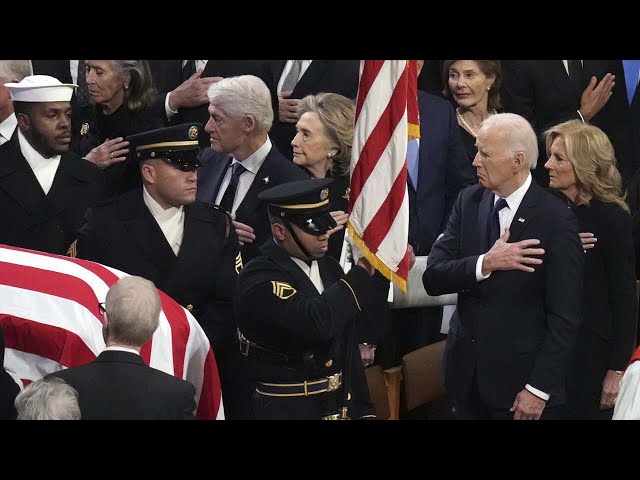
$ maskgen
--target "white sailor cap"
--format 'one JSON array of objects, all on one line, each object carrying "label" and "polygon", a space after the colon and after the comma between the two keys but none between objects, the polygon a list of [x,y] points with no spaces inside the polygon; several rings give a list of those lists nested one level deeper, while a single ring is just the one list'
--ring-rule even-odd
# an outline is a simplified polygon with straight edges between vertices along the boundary
[{"label": "white sailor cap", "polygon": [[18,102],[51,102],[70,101],[75,88],[78,86],[74,84],[63,84],[57,79],[53,77],[45,75],[34,75],[25,77],[20,83],[7,83],[3,84],[10,90],[12,100]]}]

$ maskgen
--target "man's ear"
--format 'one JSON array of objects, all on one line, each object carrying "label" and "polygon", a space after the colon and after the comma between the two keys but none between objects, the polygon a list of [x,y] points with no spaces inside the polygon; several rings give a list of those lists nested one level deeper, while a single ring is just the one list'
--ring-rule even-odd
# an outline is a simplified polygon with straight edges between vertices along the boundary
[{"label": "man's ear", "polygon": [[525,158],[524,153],[525,152],[519,151],[515,153],[513,163],[514,161],[513,166],[515,171],[520,171],[522,167],[525,162]]},{"label": "man's ear", "polygon": [[274,237],[277,241],[282,241],[286,239],[286,228],[283,224],[279,223],[272,223],[272,233]]},{"label": "man's ear", "polygon": [[245,115],[243,118],[242,123],[243,129],[245,133],[249,133],[253,131],[254,130],[256,125],[256,121],[254,117],[251,115]]},{"label": "man's ear", "polygon": [[147,162],[143,162],[141,166],[141,173],[142,179],[146,180],[148,183],[152,184],[156,183],[156,172],[154,166]]},{"label": "man's ear", "polygon": [[26,114],[22,113],[16,113],[16,116],[18,123],[19,128],[23,131],[29,131],[30,129],[30,123],[31,123],[30,119]]}]

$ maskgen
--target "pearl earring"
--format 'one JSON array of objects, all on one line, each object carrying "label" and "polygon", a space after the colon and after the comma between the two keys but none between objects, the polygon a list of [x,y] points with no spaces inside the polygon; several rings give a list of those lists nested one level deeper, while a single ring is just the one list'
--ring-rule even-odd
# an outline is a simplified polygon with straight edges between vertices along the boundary
[{"label": "pearl earring", "polygon": [[328,153],[327,156],[329,158],[330,158],[334,155],[329,153]]},{"label": "pearl earring", "polygon": [[125,91],[127,89],[128,89],[129,86],[126,84],[124,86]]}]

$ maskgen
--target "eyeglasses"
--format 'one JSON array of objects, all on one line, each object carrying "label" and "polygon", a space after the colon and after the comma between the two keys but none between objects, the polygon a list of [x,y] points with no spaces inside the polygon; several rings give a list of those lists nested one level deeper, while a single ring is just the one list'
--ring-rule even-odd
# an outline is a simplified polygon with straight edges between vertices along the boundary
[{"label": "eyeglasses", "polygon": [[106,307],[105,309],[106,303],[104,302],[99,302],[98,305],[99,311],[101,314],[105,314],[106,312]]}]

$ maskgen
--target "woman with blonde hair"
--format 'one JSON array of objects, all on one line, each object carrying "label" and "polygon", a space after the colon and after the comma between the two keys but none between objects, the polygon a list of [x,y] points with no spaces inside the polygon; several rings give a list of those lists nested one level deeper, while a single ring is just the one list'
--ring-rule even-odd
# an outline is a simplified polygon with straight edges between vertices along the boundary
[{"label": "woman with blonde hair", "polygon": [[[546,132],[546,148],[549,159],[545,165],[550,177],[550,188],[556,191],[574,212],[578,220],[585,253],[583,296],[583,319],[567,378],[567,406],[570,419],[611,419],[619,390],[622,374],[635,347],[636,333],[636,296],[635,261],[632,234],[632,219],[622,193],[621,181],[612,144],[606,134],[597,127],[574,120],[554,126]],[[549,293],[561,295],[561,291]]]}]

